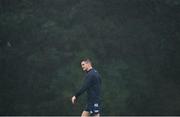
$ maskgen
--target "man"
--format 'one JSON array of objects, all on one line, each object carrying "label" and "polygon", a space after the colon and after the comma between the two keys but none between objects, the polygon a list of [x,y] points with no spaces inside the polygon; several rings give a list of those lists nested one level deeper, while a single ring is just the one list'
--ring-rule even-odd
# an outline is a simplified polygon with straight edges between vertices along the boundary
[{"label": "man", "polygon": [[84,77],[84,82],[82,86],[78,92],[73,96],[71,100],[72,100],[72,104],[75,104],[75,102],[79,96],[85,92],[86,90],[87,94],[87,102],[86,107],[82,113],[82,115],[80,115],[84,117],[92,115],[93,116],[100,116],[100,93],[101,83],[101,79],[99,73],[92,67],[92,63],[91,63],[90,59],[83,59],[81,62],[81,66],[83,70],[84,71],[86,72],[85,79]]}]

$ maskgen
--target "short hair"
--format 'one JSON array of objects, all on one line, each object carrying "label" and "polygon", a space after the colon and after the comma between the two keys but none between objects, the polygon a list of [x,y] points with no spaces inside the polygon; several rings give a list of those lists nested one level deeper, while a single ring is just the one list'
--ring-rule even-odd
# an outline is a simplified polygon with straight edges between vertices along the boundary
[{"label": "short hair", "polygon": [[92,62],[89,58],[85,58],[80,61],[83,62],[83,61],[87,63],[90,63],[92,66]]}]

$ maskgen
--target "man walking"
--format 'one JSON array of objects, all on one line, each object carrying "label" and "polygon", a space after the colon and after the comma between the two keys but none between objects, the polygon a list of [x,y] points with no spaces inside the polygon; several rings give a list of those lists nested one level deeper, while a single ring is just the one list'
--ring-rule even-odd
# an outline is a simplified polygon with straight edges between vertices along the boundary
[{"label": "man walking", "polygon": [[93,116],[100,116],[100,99],[101,81],[100,74],[92,67],[92,63],[90,59],[83,59],[81,62],[81,66],[83,70],[84,71],[86,72],[85,79],[84,77],[84,82],[82,86],[78,92],[73,96],[71,100],[72,100],[72,104],[75,104],[75,102],[81,94],[83,94],[86,90],[87,94],[87,101],[86,106],[84,110],[81,115],[82,116],[84,117],[92,115]]}]

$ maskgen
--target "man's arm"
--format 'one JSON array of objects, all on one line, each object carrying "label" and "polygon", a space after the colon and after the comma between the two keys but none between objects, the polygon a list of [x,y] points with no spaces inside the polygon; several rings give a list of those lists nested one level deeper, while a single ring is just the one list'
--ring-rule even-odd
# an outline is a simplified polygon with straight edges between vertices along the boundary
[{"label": "man's arm", "polygon": [[73,104],[74,104],[76,99],[82,94],[91,86],[91,82],[92,78],[89,76],[87,76],[87,78],[86,76],[83,84],[79,91],[71,98],[73,99],[71,99]]},{"label": "man's arm", "polygon": [[87,76],[84,80],[84,82],[82,86],[79,91],[75,94],[76,98],[78,97],[86,91],[91,85],[91,80],[92,80],[91,76]]}]

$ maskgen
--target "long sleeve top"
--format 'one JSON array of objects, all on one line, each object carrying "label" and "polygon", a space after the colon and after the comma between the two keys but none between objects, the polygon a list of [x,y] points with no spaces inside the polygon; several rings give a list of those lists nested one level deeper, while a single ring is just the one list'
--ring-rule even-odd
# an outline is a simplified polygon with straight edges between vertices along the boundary
[{"label": "long sleeve top", "polygon": [[87,72],[86,73],[84,80],[84,82],[82,86],[79,91],[75,94],[76,98],[77,98],[86,91],[87,93],[87,103],[100,103],[100,99],[101,85],[101,79],[100,74],[94,69],[92,69]]}]

